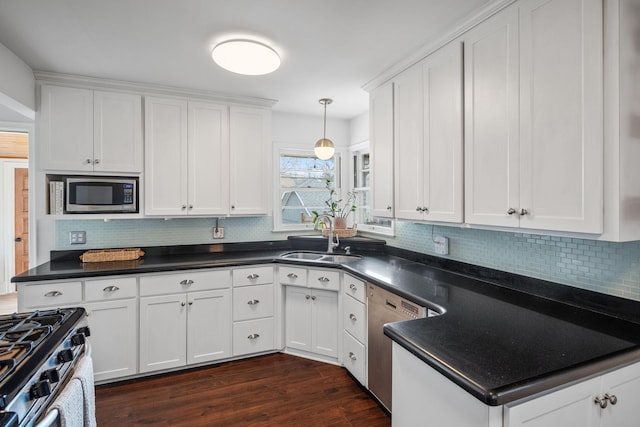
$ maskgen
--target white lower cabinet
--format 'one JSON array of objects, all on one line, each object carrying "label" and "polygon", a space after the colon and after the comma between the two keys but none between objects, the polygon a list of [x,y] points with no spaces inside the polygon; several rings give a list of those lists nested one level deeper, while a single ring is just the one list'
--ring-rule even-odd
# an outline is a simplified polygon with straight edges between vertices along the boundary
[{"label": "white lower cabinet", "polygon": [[367,354],[366,350],[367,338],[367,312],[365,302],[365,282],[345,274],[343,290],[344,294],[343,300],[342,321],[344,327],[343,338],[342,362],[345,367],[362,385],[367,386]]},{"label": "white lower cabinet", "polygon": [[640,393],[640,362],[537,398],[518,404],[505,406],[505,427],[535,426],[556,427],[573,425],[578,426],[601,427],[625,427],[637,425],[640,418],[640,408],[638,404],[638,397]]},{"label": "white lower cabinet", "polygon": [[136,298],[128,298],[128,299],[88,303],[84,305],[91,334],[89,341],[91,345],[95,380],[101,381],[137,374],[137,342],[138,338],[137,331],[138,304]]},{"label": "white lower cabinet", "polygon": [[538,396],[500,406],[487,406],[395,342],[393,348],[393,426],[407,426],[424,418],[424,414],[429,414],[430,424],[437,425],[463,427],[561,427],[571,426],[592,427],[623,427],[636,426],[640,417],[640,406],[637,398],[640,393],[640,363],[636,363],[588,380]]},{"label": "white lower cabinet", "polygon": [[231,291],[226,289],[191,293],[187,294],[187,364],[200,363],[231,357]]},{"label": "white lower cabinet", "polygon": [[332,358],[338,358],[338,292],[328,291],[303,287],[287,286],[285,293],[285,317],[286,347]]}]

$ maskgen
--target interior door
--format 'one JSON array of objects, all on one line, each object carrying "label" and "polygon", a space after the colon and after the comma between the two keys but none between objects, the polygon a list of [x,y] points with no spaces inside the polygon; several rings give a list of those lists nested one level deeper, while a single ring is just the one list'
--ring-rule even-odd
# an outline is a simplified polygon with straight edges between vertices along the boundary
[{"label": "interior door", "polygon": [[28,168],[16,168],[14,171],[14,195],[15,199],[14,203],[15,209],[14,213],[15,263],[15,274],[17,275],[29,269],[29,253],[28,232],[29,228],[28,185]]}]

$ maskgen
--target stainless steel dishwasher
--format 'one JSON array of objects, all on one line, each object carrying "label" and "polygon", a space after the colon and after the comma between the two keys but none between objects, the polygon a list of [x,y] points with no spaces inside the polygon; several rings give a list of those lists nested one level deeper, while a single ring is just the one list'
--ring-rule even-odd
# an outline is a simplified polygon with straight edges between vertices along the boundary
[{"label": "stainless steel dishwasher", "polygon": [[382,404],[391,412],[392,394],[392,341],[384,335],[383,328],[384,324],[388,323],[425,317],[427,313],[427,309],[377,286],[367,283],[368,309],[368,383],[369,389]]}]

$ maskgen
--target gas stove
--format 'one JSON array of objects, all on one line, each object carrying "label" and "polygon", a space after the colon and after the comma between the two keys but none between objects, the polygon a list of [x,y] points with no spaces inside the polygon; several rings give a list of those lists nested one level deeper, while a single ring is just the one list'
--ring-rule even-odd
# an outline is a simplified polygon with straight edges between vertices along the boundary
[{"label": "gas stove", "polygon": [[69,379],[73,371],[73,367],[85,349],[85,337],[90,335],[85,319],[85,310],[81,308],[66,308],[0,316],[0,427],[11,426],[32,426],[42,416]]}]

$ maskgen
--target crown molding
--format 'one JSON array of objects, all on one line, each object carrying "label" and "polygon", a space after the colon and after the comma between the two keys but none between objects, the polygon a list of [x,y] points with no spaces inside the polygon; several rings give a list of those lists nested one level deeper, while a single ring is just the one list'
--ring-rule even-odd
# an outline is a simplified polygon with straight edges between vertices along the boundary
[{"label": "crown molding", "polygon": [[414,53],[406,58],[388,68],[378,75],[360,87],[365,91],[370,92],[384,84],[400,73],[409,68],[442,47],[458,38],[471,29],[503,9],[517,1],[518,0],[495,0],[469,15],[457,24],[453,29],[434,41],[423,46]]},{"label": "crown molding", "polygon": [[278,102],[277,100],[243,96],[200,90],[127,81],[115,80],[84,76],[43,71],[34,71],[37,84],[53,84],[81,88],[117,91],[131,93],[137,93],[141,95],[160,96],[195,99],[207,101],[213,101],[231,104],[249,105],[270,108]]}]

